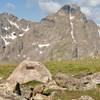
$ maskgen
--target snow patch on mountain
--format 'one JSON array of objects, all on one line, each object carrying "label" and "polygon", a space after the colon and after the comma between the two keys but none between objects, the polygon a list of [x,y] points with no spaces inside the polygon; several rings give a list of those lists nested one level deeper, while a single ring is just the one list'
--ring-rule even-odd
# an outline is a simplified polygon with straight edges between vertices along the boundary
[{"label": "snow patch on mountain", "polygon": [[19,33],[19,37],[25,36],[24,35],[24,33],[20,34]]},{"label": "snow patch on mountain", "polygon": [[20,57],[22,55],[19,54],[16,56]]},{"label": "snow patch on mountain", "polygon": [[23,31],[25,32],[30,31],[28,30],[30,29],[28,25],[26,29],[22,28]]},{"label": "snow patch on mountain", "polygon": [[13,40],[17,38],[17,36],[16,36],[14,31],[13,33],[12,31],[11,36],[8,37]]},{"label": "snow patch on mountain", "polygon": [[10,42],[7,42],[5,38],[1,35],[0,35],[4,42],[5,42],[5,46],[9,45]]},{"label": "snow patch on mountain", "polygon": [[9,31],[10,27],[2,27],[3,29],[7,31],[8,29]]},{"label": "snow patch on mountain", "polygon": [[19,29],[20,28],[17,23],[13,22],[12,21],[8,19],[8,22],[12,25]]},{"label": "snow patch on mountain", "polygon": [[[70,11],[69,17],[70,15],[70,20],[71,32],[71,36],[74,44],[75,42],[76,44],[76,41],[74,35],[74,31],[73,30],[74,26],[72,20],[73,19],[76,17],[72,16],[71,11]],[[69,9],[71,10],[71,8]]]},{"label": "snow patch on mountain", "polygon": [[46,44],[39,44],[38,47],[41,48],[50,46],[50,44],[48,43]]},{"label": "snow patch on mountain", "polygon": [[38,52],[41,54],[43,54],[43,52],[41,51]]},{"label": "snow patch on mountain", "polygon": [[98,29],[99,36],[100,38],[100,29]]},{"label": "snow patch on mountain", "polygon": [[13,32],[9,35],[7,35],[3,38],[8,39],[12,39],[13,40],[17,38],[16,34],[14,33],[16,32]]},{"label": "snow patch on mountain", "polygon": [[75,17],[76,16],[70,16],[70,20],[73,20]]}]

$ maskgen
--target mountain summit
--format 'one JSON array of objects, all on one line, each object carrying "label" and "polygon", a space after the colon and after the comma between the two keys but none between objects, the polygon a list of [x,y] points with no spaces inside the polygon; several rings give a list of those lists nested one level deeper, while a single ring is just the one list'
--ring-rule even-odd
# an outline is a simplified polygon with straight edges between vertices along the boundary
[{"label": "mountain summit", "polygon": [[19,62],[25,59],[40,60],[38,61],[49,60],[59,60],[76,59],[90,57],[94,57],[99,55],[100,49],[100,45],[99,28],[92,20],[88,20],[85,15],[86,14],[82,13],[80,7],[75,4],[69,4],[71,5],[66,5],[61,8],[58,12],[52,15],[48,16],[44,18],[39,22],[34,22],[28,21],[24,19],[20,19],[15,16],[11,14],[5,13],[0,14],[0,61],[9,62],[16,61],[14,62]]},{"label": "mountain summit", "polygon": [[62,10],[67,13],[71,13],[70,12],[74,14],[75,12],[80,11],[80,7],[78,5],[74,4],[69,4],[71,5],[66,5],[61,8],[60,10]]}]

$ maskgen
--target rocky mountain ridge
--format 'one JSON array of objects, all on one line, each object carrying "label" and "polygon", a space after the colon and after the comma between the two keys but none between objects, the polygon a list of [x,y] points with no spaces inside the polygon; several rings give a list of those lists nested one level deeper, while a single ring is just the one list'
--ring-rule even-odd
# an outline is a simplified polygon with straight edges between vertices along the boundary
[{"label": "rocky mountain ridge", "polygon": [[85,15],[81,12],[81,8],[78,6],[74,4],[69,4],[71,5],[66,5],[61,8],[57,13],[51,15],[44,18],[39,22],[34,22],[28,21],[24,19],[20,19],[13,15],[6,13],[4,13],[0,14],[0,61],[9,62],[19,62],[25,59],[30,59],[39,61],[48,60],[59,60],[76,59],[88,57],[94,57],[99,56],[100,48],[100,35],[99,37],[100,32],[100,28],[92,21],[87,19]]}]

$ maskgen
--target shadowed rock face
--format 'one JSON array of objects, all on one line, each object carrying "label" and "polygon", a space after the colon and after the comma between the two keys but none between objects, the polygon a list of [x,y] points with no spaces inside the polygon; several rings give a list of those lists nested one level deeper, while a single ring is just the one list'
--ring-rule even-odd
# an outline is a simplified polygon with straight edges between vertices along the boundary
[{"label": "shadowed rock face", "polygon": [[60,10],[62,10],[66,13],[70,13],[70,11],[73,15],[74,14],[79,11],[80,11],[80,7],[75,4],[70,4],[72,5],[67,5],[63,6]]},{"label": "shadowed rock face", "polygon": [[87,19],[85,15],[81,12],[80,7],[74,4],[70,4],[72,5],[66,5],[60,9],[57,13],[51,15],[44,18],[39,22],[38,23],[25,20],[26,19],[20,19],[13,15],[6,13],[0,14],[0,53],[0,61],[5,62],[20,62],[25,59],[30,59],[39,61],[48,60],[57,60],[76,59],[90,57],[94,57],[99,55],[100,49],[100,43],[99,30],[98,32],[99,27],[92,21]]}]

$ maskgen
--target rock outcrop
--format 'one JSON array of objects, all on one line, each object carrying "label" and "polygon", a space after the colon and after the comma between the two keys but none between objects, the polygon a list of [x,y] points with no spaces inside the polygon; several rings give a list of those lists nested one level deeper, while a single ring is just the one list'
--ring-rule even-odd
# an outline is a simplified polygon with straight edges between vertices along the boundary
[{"label": "rock outcrop", "polygon": [[93,75],[88,75],[84,77],[78,78],[74,78],[76,77],[64,74],[59,73],[55,76],[55,80],[58,86],[60,86],[66,88],[66,89],[71,91],[71,90],[75,91],[80,90],[78,91],[88,90],[95,89],[97,84],[92,80]]},{"label": "rock outcrop", "polygon": [[24,60],[26,61],[24,61],[20,64],[19,64],[15,70],[13,72],[8,78],[7,80],[11,85],[12,87],[16,87],[15,86],[17,82],[21,84],[25,84],[26,83],[34,80],[37,81],[45,83],[51,80],[52,80],[52,75],[51,74],[46,67],[42,64],[38,62],[30,61]]}]

